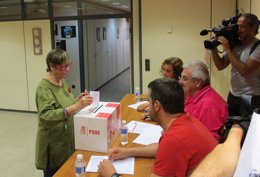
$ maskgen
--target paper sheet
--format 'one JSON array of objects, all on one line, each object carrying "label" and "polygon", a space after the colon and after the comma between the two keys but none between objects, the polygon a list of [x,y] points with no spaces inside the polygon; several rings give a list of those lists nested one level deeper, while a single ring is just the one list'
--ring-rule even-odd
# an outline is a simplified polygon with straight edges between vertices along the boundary
[{"label": "paper sheet", "polygon": [[[113,161],[112,163],[114,166],[117,172],[117,173],[124,174],[134,174],[134,167],[135,159],[134,157],[130,157],[125,159]],[[97,172],[98,168],[98,166],[102,160],[103,161],[104,159],[108,159],[108,156],[96,156],[92,155],[88,164],[87,169],[86,167],[86,172]]]},{"label": "paper sheet", "polygon": [[161,136],[162,128],[159,126],[155,126],[153,127],[148,127],[144,129],[144,131],[132,142],[139,144],[147,145],[155,143],[159,143],[159,140]]},{"label": "paper sheet", "polygon": [[127,126],[130,133],[137,133],[139,134],[143,132],[146,128],[151,127],[156,127],[159,125],[149,124],[151,123],[146,123],[138,121],[131,121],[125,126]]},{"label": "paper sheet", "polygon": [[100,98],[100,92],[98,91],[90,91],[89,95],[90,93],[90,97],[91,95],[93,99],[92,106],[94,108],[95,108],[99,106]]},{"label": "paper sheet", "polygon": [[249,128],[241,151],[237,167],[235,173],[234,177],[256,177],[260,176],[260,114],[253,113],[253,114]]},{"label": "paper sheet", "polygon": [[139,102],[138,102],[134,104],[127,106],[134,109],[137,109],[138,106],[145,103],[150,103],[147,101],[141,101]]}]

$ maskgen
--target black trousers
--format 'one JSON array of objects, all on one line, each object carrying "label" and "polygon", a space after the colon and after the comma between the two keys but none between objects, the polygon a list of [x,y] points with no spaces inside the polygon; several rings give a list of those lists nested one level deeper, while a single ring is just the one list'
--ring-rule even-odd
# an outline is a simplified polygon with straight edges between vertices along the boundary
[{"label": "black trousers", "polygon": [[250,106],[249,108],[241,99],[241,97],[234,96],[231,92],[229,92],[227,101],[228,105],[229,116],[242,116],[247,117],[252,114],[254,109],[259,108],[260,108],[260,95],[254,96],[252,96]]},{"label": "black trousers", "polygon": [[44,175],[44,177],[51,177],[60,169],[58,168],[47,168],[47,169],[43,171]]}]

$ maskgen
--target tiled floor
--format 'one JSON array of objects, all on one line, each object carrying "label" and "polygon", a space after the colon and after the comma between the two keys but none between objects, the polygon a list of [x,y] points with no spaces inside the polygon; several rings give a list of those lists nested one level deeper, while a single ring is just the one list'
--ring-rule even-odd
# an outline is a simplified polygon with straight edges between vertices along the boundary
[{"label": "tiled floor", "polygon": [[123,97],[125,94],[130,93],[130,69],[128,69],[126,70],[114,79],[99,89],[100,93],[100,100],[103,101],[119,102]]},{"label": "tiled floor", "polygon": [[[36,169],[34,163],[35,146],[35,142],[37,127],[37,113],[25,113],[9,111],[0,111],[0,173],[0,177],[42,177],[42,171]],[[102,87],[100,90],[101,94],[101,101],[120,101],[123,96],[127,93],[129,93],[130,87],[130,69],[128,69],[110,82]]]}]

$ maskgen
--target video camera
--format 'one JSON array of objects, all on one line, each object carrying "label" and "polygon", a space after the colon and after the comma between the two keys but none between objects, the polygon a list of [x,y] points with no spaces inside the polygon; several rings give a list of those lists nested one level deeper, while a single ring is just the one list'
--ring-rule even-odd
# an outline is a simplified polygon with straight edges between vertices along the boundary
[{"label": "video camera", "polygon": [[201,37],[202,36],[206,35],[210,32],[216,33],[215,34],[215,36],[208,40],[205,40],[204,43],[204,47],[207,49],[214,49],[220,44],[218,40],[219,35],[220,36],[224,36],[229,42],[230,44],[231,49],[232,48],[237,44],[238,44],[239,40],[237,32],[238,28],[237,23],[236,25],[238,18],[242,15],[241,13],[229,19],[223,20],[222,19],[222,24],[219,26],[215,27],[211,29],[205,29],[200,32]]}]

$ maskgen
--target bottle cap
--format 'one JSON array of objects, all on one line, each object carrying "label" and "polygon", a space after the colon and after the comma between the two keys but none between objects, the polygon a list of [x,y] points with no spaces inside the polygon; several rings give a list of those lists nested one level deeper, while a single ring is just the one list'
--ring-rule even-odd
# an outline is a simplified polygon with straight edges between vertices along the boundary
[{"label": "bottle cap", "polygon": [[83,159],[83,154],[77,154],[77,159]]}]

